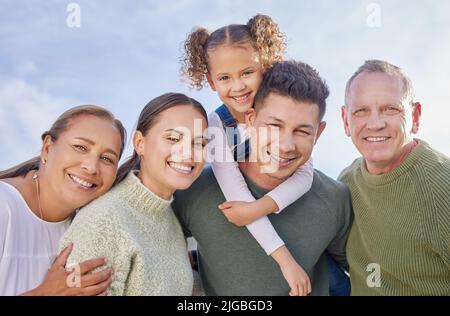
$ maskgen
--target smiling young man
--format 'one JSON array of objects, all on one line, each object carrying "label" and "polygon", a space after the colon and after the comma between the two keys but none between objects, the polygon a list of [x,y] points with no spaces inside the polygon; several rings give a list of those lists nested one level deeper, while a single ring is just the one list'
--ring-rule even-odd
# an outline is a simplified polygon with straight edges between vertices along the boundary
[{"label": "smiling young man", "polygon": [[[198,243],[200,277],[207,295],[288,295],[289,287],[275,261],[268,256],[245,227],[238,227],[228,221],[217,206],[226,200],[211,169],[207,167],[198,180],[187,190],[176,193],[173,207],[185,231],[186,236],[193,236]],[[262,172],[262,168],[266,163],[266,159],[261,158],[256,161],[240,163],[240,168],[253,195],[258,199],[291,176],[295,170],[310,158],[314,146],[326,125],[322,120],[325,110],[328,88],[316,71],[304,63],[292,61],[286,61],[277,64],[266,73],[255,100],[255,109],[249,112],[246,119],[247,123],[256,129],[274,127],[278,129],[278,153],[272,153],[272,133],[268,138],[258,138],[258,151],[273,157],[279,164],[278,169],[271,174]],[[290,250],[295,260],[300,263],[310,278],[312,289],[311,295],[329,295],[329,288],[326,252],[335,258],[342,266],[346,267],[345,246],[352,219],[352,215],[349,191],[342,183],[335,181],[316,170],[311,190],[286,208],[282,213],[269,215],[269,219]]]},{"label": "smiling young man", "polygon": [[362,156],[342,172],[340,179],[349,186],[352,196],[355,219],[349,238],[347,249],[353,295],[450,295],[450,159],[432,148],[424,141],[412,137],[418,132],[421,112],[421,104],[413,101],[412,85],[401,69],[384,61],[370,60],[360,67],[347,83],[346,94],[346,105],[341,109],[345,130]]}]

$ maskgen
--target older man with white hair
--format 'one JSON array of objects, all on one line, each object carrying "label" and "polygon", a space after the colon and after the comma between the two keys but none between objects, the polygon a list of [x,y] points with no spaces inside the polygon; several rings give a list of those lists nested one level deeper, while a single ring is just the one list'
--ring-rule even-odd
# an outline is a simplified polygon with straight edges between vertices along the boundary
[{"label": "older man with white hair", "polygon": [[414,102],[412,84],[401,69],[385,61],[371,60],[365,62],[349,80],[346,89],[345,104],[342,108],[342,116],[346,135],[350,137],[362,156],[343,171],[339,178],[350,188],[355,217],[347,245],[347,255],[350,268],[352,295],[450,295],[450,158],[432,148],[424,141],[413,137],[419,130],[422,104]]}]

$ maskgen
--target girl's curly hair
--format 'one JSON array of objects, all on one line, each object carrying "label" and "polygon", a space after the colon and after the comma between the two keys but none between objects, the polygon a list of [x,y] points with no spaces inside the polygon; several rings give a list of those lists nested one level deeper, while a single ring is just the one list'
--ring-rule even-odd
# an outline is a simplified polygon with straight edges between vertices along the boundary
[{"label": "girl's curly hair", "polygon": [[237,45],[250,43],[259,55],[261,66],[265,69],[270,68],[274,63],[282,60],[286,49],[285,36],[280,30],[278,26],[269,16],[258,14],[250,19],[245,25],[241,24],[233,24],[222,27],[211,33],[204,28],[196,28],[189,34],[184,44],[184,53],[181,59],[181,75],[183,79],[187,79],[190,83],[191,88],[202,89],[207,80],[206,76],[209,70],[208,59],[208,52],[220,45]]}]

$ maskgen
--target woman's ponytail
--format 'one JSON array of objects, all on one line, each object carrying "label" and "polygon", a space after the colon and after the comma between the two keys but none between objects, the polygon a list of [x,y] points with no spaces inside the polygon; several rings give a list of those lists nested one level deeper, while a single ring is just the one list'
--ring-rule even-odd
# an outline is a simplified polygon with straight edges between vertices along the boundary
[{"label": "woman's ponytail", "polygon": [[40,165],[41,157],[37,156],[11,168],[3,171],[0,171],[0,179],[13,178],[13,177],[24,176],[33,170],[38,170]]},{"label": "woman's ponytail", "polygon": [[134,170],[139,170],[140,168],[140,158],[136,152],[137,151],[134,151],[132,156],[119,167],[114,185],[124,180],[130,171]]}]

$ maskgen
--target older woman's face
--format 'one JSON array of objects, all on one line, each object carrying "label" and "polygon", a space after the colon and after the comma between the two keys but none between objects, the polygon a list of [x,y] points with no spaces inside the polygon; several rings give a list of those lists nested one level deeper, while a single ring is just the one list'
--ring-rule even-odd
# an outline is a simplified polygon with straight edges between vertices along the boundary
[{"label": "older woman's face", "polygon": [[141,156],[141,171],[139,175],[144,185],[162,198],[169,199],[175,190],[188,188],[197,178],[200,174],[204,165],[203,153],[206,140],[203,136],[205,130],[207,126],[207,121],[199,111],[190,105],[180,105],[168,109],[159,114],[153,126],[143,135],[138,131],[134,137],[134,144],[136,152]]},{"label": "older woman's face", "polygon": [[91,115],[81,115],[71,120],[66,131],[62,132],[54,143],[50,137],[46,137],[41,155],[46,161],[40,170],[41,185],[48,186],[53,197],[64,208],[76,209],[88,203],[103,194],[111,188],[116,176],[120,150],[122,143],[120,132],[111,121]]}]

